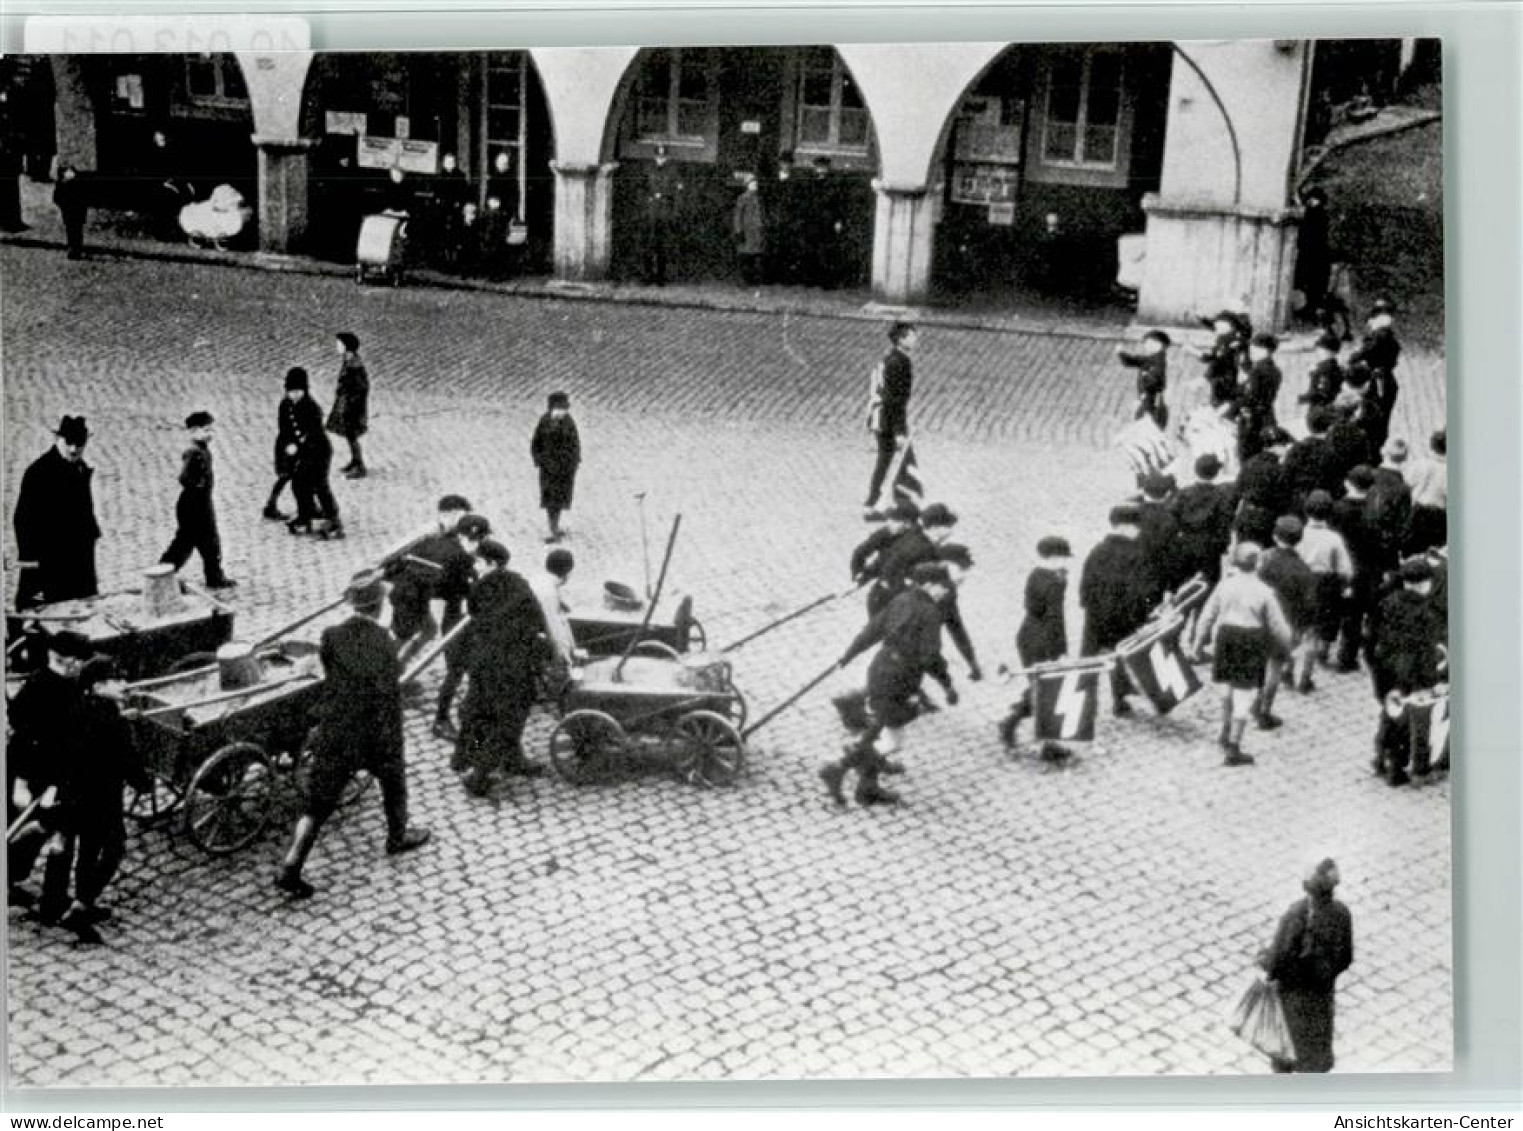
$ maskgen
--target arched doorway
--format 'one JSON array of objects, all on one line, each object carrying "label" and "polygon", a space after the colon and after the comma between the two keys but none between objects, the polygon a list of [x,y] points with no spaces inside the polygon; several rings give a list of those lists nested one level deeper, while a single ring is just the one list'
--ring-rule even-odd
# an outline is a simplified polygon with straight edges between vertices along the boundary
[{"label": "arched doorway", "polygon": [[[236,55],[222,53],[165,55],[94,55],[83,57],[84,90],[94,119],[95,161],[100,205],[151,214],[161,202],[154,198],[167,179],[186,186],[186,196],[204,201],[218,185],[229,184],[239,191],[257,215],[258,173],[249,93]],[[176,238],[171,213],[159,208],[161,233]],[[253,246],[253,226],[239,241]],[[164,134],[164,146],[155,145],[155,133]]]},{"label": "arched doorway", "polygon": [[848,69],[833,47],[660,48],[643,50],[633,62],[612,104],[604,156],[619,163],[614,185],[611,270],[616,278],[648,278],[649,207],[659,148],[675,171],[676,197],[664,242],[670,281],[740,280],[733,224],[735,205],[750,175],[759,178],[767,282],[834,287],[864,287],[871,270],[874,203],[871,181],[878,169],[878,148],[870,111]]},{"label": "arched doorway", "polygon": [[[467,271],[503,275],[546,270],[552,248],[553,180],[548,166],[554,152],[548,108],[528,52],[479,53],[323,53],[314,58],[303,98],[302,133],[318,140],[312,164],[312,205],[316,253],[343,261],[352,261],[360,218],[398,201],[389,178],[392,166],[402,169],[404,187],[399,194],[415,215],[413,247],[423,261]],[[449,236],[441,217],[449,193],[440,176],[445,156],[453,156],[464,176],[470,223]],[[499,177],[494,160],[506,153],[508,172]],[[488,224],[488,201],[499,202]],[[454,243],[459,254],[445,254],[446,243]]]},{"label": "arched doorway", "polygon": [[1103,306],[1111,302],[1119,236],[1144,230],[1141,197],[1159,187],[1170,76],[1169,44],[1080,44],[1011,45],[968,88],[945,127],[938,159],[941,171],[940,212],[931,287],[942,302],[998,306]]}]

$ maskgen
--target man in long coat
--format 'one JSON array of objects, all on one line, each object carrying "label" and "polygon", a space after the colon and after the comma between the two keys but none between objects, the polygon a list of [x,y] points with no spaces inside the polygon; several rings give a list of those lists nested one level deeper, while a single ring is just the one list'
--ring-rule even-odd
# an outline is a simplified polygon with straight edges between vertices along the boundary
[{"label": "man in long coat", "polygon": [[736,251],[741,278],[746,286],[758,286],[761,281],[761,265],[764,252],[764,230],[759,183],[754,174],[748,174],[744,191],[737,198],[732,219],[732,233],[736,242]]},{"label": "man in long coat", "polygon": [[315,889],[300,875],[321,827],[334,812],[351,777],[360,770],[368,770],[381,786],[387,830],[386,852],[392,856],[416,849],[431,839],[429,830],[409,826],[400,681],[402,671],[394,639],[377,621],[385,598],[385,583],[376,575],[358,574],[345,592],[353,611],[347,620],[322,632],[319,653],[324,676],[320,721],[313,747],[306,803],[275,885],[299,900],[310,897]]},{"label": "man in long coat", "polygon": [[[1095,656],[1111,650],[1144,623],[1150,610],[1151,578],[1137,541],[1141,516],[1137,505],[1123,504],[1112,508],[1109,517],[1111,533],[1092,549],[1085,561],[1080,581],[1079,599],[1086,613],[1081,650],[1082,657]],[[1133,713],[1127,699],[1131,685],[1122,665],[1118,663],[1111,668],[1110,679],[1116,716],[1126,716]]]},{"label": "man in long coat", "polygon": [[544,541],[551,543],[559,541],[563,535],[560,521],[563,513],[572,508],[575,481],[582,457],[579,430],[570,413],[569,396],[563,392],[554,392],[548,396],[547,410],[540,419],[531,440],[531,457],[539,474],[541,507],[546,511],[548,530]]},{"label": "man in long coat", "polygon": [[525,759],[521,737],[535,698],[537,673],[550,655],[543,614],[531,587],[522,576],[507,569],[510,554],[501,543],[488,539],[477,550],[481,573],[468,599],[472,619],[466,630],[464,654],[469,686],[461,709],[458,761],[468,771],[464,784],[472,795],[483,796],[489,791],[491,776],[496,772],[527,777],[541,776],[545,768]]},{"label": "man in long coat", "polygon": [[348,478],[363,478],[368,474],[364,462],[361,439],[368,430],[368,404],[370,382],[366,368],[359,355],[359,338],[346,330],[335,335],[336,346],[342,360],[335,388],[335,398],[326,423],[326,430],[345,437],[350,451],[350,462],[339,470]]},{"label": "man in long coat", "polygon": [[95,548],[101,532],[95,516],[92,489],[93,469],[82,460],[89,433],[84,417],[64,415],[55,434],[55,444],[24,471],[13,519],[19,563],[18,608],[97,595]]}]

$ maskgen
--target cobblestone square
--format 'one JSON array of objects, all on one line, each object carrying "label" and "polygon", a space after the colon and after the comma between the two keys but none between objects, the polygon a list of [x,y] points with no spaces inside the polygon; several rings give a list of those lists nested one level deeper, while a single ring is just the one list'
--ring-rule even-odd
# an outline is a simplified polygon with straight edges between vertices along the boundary
[{"label": "cobblestone square", "polygon": [[[133,831],[105,947],[85,948],[12,912],[8,925],[10,1072],[15,1085],[260,1085],[1262,1073],[1264,1060],[1227,1031],[1228,1017],[1309,861],[1335,856],[1355,923],[1355,963],[1338,985],[1337,1072],[1447,1071],[1453,1058],[1449,783],[1393,790],[1368,772],[1375,706],[1366,675],[1320,674],[1316,693],[1282,698],[1283,730],[1249,736],[1257,767],[1225,771],[1214,743],[1216,695],[1207,691],[1167,718],[1102,719],[1099,740],[1064,770],[1002,749],[994,728],[1015,693],[993,671],[1013,658],[1023,582],[1042,534],[1066,534],[1080,555],[1104,532],[1106,511],[1131,485],[1112,438],[1127,417],[1132,388],[1105,337],[928,327],[918,354],[912,425],[929,496],[952,504],[977,561],[961,601],[988,677],[978,684],[951,658],[963,701],[914,725],[898,811],[833,810],[814,772],[843,738],[828,699],[863,669],[818,689],[755,735],[739,785],[706,792],[656,772],[582,790],[547,776],[474,800],[462,791],[424,711],[407,715],[412,808],[436,839],[420,853],[388,859],[376,793],[327,827],[308,868],[318,898],[289,904],[271,886],[288,820],[242,854],[213,860],[162,828]],[[218,506],[240,637],[251,638],[338,594],[350,575],[427,521],[440,493],[463,492],[504,531],[517,569],[537,569],[544,548],[528,439],[549,390],[569,391],[586,452],[571,516],[574,604],[595,607],[604,581],[643,582],[637,492],[645,492],[653,554],[682,514],[669,585],[693,596],[711,645],[723,645],[812,598],[845,588],[872,445],[861,418],[867,373],[883,349],[880,320],[731,312],[421,289],[360,288],[346,279],[115,258],[68,262],[52,251],[4,248],[5,501],[64,411],[91,421],[103,591],[133,585],[171,535],[182,417],[200,407],[217,414]],[[356,331],[372,373],[370,479],[336,482],[349,540],[317,543],[260,520],[283,371],[304,364],[324,408],[332,401],[334,331]],[[756,718],[839,655],[863,622],[860,598],[834,601],[735,653],[735,674]],[[1444,357],[1408,353],[1393,433],[1419,442],[1444,419]],[[1310,355],[1294,344],[1282,352],[1282,417],[1291,420]],[[538,711],[525,745],[541,761],[552,718]],[[1170,378],[1181,391],[1199,367],[1175,349]]]}]

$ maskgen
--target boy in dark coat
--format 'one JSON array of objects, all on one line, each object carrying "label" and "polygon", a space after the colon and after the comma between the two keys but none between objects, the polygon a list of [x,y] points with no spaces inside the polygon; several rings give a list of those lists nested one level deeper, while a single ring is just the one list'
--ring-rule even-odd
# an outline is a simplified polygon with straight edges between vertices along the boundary
[{"label": "boy in dark coat", "polygon": [[1332,897],[1340,875],[1331,858],[1322,860],[1307,875],[1302,885],[1308,896],[1292,904],[1282,916],[1270,947],[1260,956],[1259,964],[1277,985],[1295,1056],[1293,1061],[1273,1060],[1272,1067],[1276,1073],[1326,1073],[1334,1067],[1333,1047],[1336,979],[1353,963],[1353,940],[1351,916],[1346,906]]},{"label": "boy in dark coat", "polygon": [[207,587],[214,589],[232,588],[237,583],[226,576],[222,569],[221,548],[213,497],[214,479],[213,460],[209,446],[213,435],[214,418],[209,412],[197,411],[184,419],[190,442],[182,457],[182,467],[179,477],[181,490],[176,506],[176,534],[159,561],[172,565],[177,571],[185,565],[193,551],[200,554]]},{"label": "boy in dark coat", "polygon": [[1307,405],[1307,421],[1309,429],[1312,412],[1317,408],[1331,408],[1343,384],[1344,373],[1337,359],[1341,343],[1335,335],[1323,333],[1317,340],[1315,346],[1316,361],[1308,375],[1306,391],[1298,397],[1298,403]]},{"label": "boy in dark coat", "polygon": [[1359,465],[1350,471],[1345,483],[1345,497],[1335,500],[1328,524],[1343,537],[1352,562],[1354,575],[1345,604],[1340,643],[1336,659],[1336,669],[1345,672],[1357,671],[1358,657],[1363,642],[1365,619],[1371,614],[1382,577],[1380,544],[1377,532],[1371,528],[1366,507],[1368,492],[1373,483],[1373,470],[1366,465]]},{"label": "boy in dark coat", "polygon": [[1374,693],[1382,708],[1375,743],[1374,772],[1386,775],[1389,785],[1401,786],[1410,780],[1407,770],[1411,750],[1410,731],[1401,711],[1386,710],[1388,699],[1394,695],[1406,696],[1433,687],[1439,680],[1440,645],[1447,645],[1447,626],[1433,608],[1434,565],[1424,558],[1411,558],[1399,567],[1400,587],[1381,601],[1371,615],[1369,656]]},{"label": "boy in dark coat", "polygon": [[1262,548],[1270,545],[1275,518],[1291,510],[1292,498],[1291,485],[1282,462],[1291,445],[1290,435],[1279,429],[1268,429],[1262,439],[1263,449],[1243,463],[1237,483],[1237,493],[1241,504],[1234,524],[1238,540],[1253,542]]},{"label": "boy in dark coat", "polygon": [[540,419],[531,441],[531,456],[539,474],[541,507],[547,513],[548,527],[545,543],[558,542],[564,535],[560,523],[562,514],[572,507],[575,480],[581,457],[579,433],[575,422],[570,415],[569,397],[562,391],[549,395],[547,410]]},{"label": "boy in dark coat", "polygon": [[[1018,660],[1023,668],[1062,659],[1068,650],[1064,611],[1068,571],[1072,555],[1067,539],[1056,536],[1046,536],[1037,544],[1038,564],[1028,576],[1024,593],[1024,615],[1015,639]],[[1019,723],[1031,715],[1034,709],[1030,679],[1018,701],[999,725],[999,737],[1006,748],[1014,747]],[[1042,757],[1053,760],[1066,756],[1068,751],[1053,742],[1043,744]]]},{"label": "boy in dark coat", "polygon": [[1178,584],[1179,564],[1177,549],[1178,522],[1172,510],[1172,497],[1175,484],[1172,476],[1153,474],[1142,479],[1143,497],[1138,505],[1139,525],[1137,545],[1147,576],[1149,603],[1156,604],[1166,591]]},{"label": "boy in dark coat", "polygon": [[1169,414],[1165,399],[1167,384],[1167,350],[1171,342],[1167,333],[1156,329],[1147,331],[1143,338],[1143,347],[1140,353],[1129,352],[1123,347],[1118,347],[1117,356],[1122,365],[1137,370],[1136,386],[1138,399],[1134,419],[1150,415],[1160,429],[1167,429]]},{"label": "boy in dark coat", "polygon": [[864,507],[867,519],[876,518],[879,497],[888,471],[898,451],[908,443],[908,409],[913,387],[913,372],[911,356],[918,342],[918,330],[910,323],[894,322],[888,332],[890,349],[875,369],[870,401],[868,426],[876,438],[877,454]]},{"label": "boy in dark coat", "polygon": [[1239,366],[1245,347],[1236,319],[1228,312],[1220,312],[1211,319],[1201,320],[1214,331],[1215,337],[1210,348],[1190,350],[1206,364],[1203,376],[1210,390],[1211,406],[1217,407],[1223,404],[1236,404],[1239,393]]},{"label": "boy in dark coat", "polygon": [[60,167],[53,198],[62,220],[66,236],[67,259],[78,260],[84,258],[83,234],[88,215],[88,205],[85,200],[81,181],[77,170],[71,164]]},{"label": "boy in dark coat", "polygon": [[1288,654],[1274,653],[1267,660],[1265,680],[1252,714],[1260,730],[1277,729],[1283,722],[1272,713],[1275,700],[1288,668],[1294,677],[1295,668],[1313,641],[1317,600],[1316,579],[1311,569],[1296,551],[1303,537],[1303,523],[1293,515],[1285,515],[1276,520],[1273,531],[1274,545],[1259,556],[1258,576],[1273,590],[1292,633],[1291,647]]},{"label": "boy in dark coat", "polygon": [[[437,528],[398,552],[382,566],[391,585],[390,600],[392,613],[389,627],[400,645],[399,660],[404,668],[442,631],[447,633],[463,617],[463,602],[469,588],[472,562],[455,535],[457,525],[471,510],[469,501],[458,495],[445,495],[437,504]],[[434,600],[444,600],[443,624],[434,620],[432,608]]]},{"label": "boy in dark coat", "polygon": [[1373,470],[1373,480],[1366,502],[1366,518],[1379,543],[1380,551],[1380,567],[1383,572],[1394,571],[1400,561],[1402,550],[1406,543],[1412,514],[1412,492],[1404,474],[1407,452],[1406,441],[1396,438],[1388,441],[1382,451],[1382,464]]},{"label": "boy in dark coat", "polygon": [[1314,490],[1323,490],[1333,494],[1340,490],[1345,470],[1340,468],[1338,457],[1326,436],[1336,416],[1331,408],[1318,405],[1307,411],[1307,422],[1310,434],[1292,446],[1286,454],[1283,466],[1291,491],[1290,508],[1297,515],[1304,514],[1305,499]]},{"label": "boy in dark coat", "polygon": [[361,573],[353,577],[345,595],[353,611],[347,620],[322,632],[319,651],[323,672],[323,700],[315,739],[305,807],[274,885],[298,900],[312,896],[315,889],[300,875],[321,828],[334,811],[352,775],[366,769],[381,785],[387,829],[386,852],[392,856],[419,848],[430,839],[429,830],[409,826],[400,682],[402,671],[393,638],[377,621],[385,596],[385,585],[377,575]]},{"label": "boy in dark coat", "polygon": [[1237,501],[1234,487],[1215,482],[1221,470],[1221,460],[1209,452],[1195,461],[1196,482],[1185,487],[1174,496],[1172,507],[1178,526],[1176,553],[1178,568],[1176,586],[1199,572],[1212,587],[1220,580],[1223,558],[1231,541],[1233,520]]},{"label": "boy in dark coat", "polygon": [[900,499],[884,512],[884,522],[853,550],[850,565],[852,581],[859,586],[881,577],[883,561],[890,547],[907,531],[915,527],[921,514],[919,508],[908,499]]},{"label": "boy in dark coat", "polygon": [[[466,514],[455,523],[454,536],[460,555],[451,552],[447,585],[445,617],[451,630],[459,623],[461,602],[471,616],[476,612],[469,599],[476,580],[476,554],[491,534],[490,522],[479,514]],[[445,672],[439,689],[432,732],[434,736],[456,745],[456,752],[450,766],[458,772],[463,769],[458,750],[459,733],[450,718],[454,700],[465,680],[469,625],[451,639],[444,652]],[[450,611],[451,601],[455,604],[453,620]]]},{"label": "boy in dark coat", "polygon": [[494,772],[535,778],[543,774],[544,768],[525,759],[521,737],[535,698],[535,677],[550,656],[542,610],[525,578],[507,569],[509,553],[501,543],[486,539],[477,550],[479,576],[469,598],[472,620],[465,632],[465,665],[469,681],[461,712],[458,762],[466,768],[465,789],[475,797],[488,793]]},{"label": "boy in dark coat", "polygon": [[918,526],[910,526],[881,555],[876,579],[867,599],[868,617],[876,616],[904,589],[913,568],[920,563],[936,560],[937,548],[948,540],[958,520],[957,515],[943,504],[936,503],[928,506],[921,512]]},{"label": "boy in dark coat", "polygon": [[898,803],[898,795],[880,786],[880,776],[900,744],[900,731],[918,716],[919,689],[924,676],[930,675],[942,685],[949,705],[959,700],[939,648],[944,615],[941,605],[953,585],[946,567],[940,562],[922,562],[911,572],[910,586],[870,621],[845,652],[837,666],[843,668],[873,644],[882,644],[869,666],[867,701],[871,724],[859,740],[846,744],[844,758],[821,767],[820,775],[836,805],[845,806],[844,777],[853,769],[859,773],[854,798],[862,806]]},{"label": "boy in dark coat", "polygon": [[[1079,599],[1086,613],[1080,656],[1089,657],[1109,651],[1143,625],[1151,609],[1151,582],[1137,541],[1141,514],[1137,505],[1125,504],[1111,508],[1109,518],[1111,532],[1089,552],[1081,573]],[[1115,714],[1122,718],[1133,712],[1126,699],[1132,687],[1120,663],[1111,668],[1110,679]]]},{"label": "boy in dark coat", "polygon": [[1327,440],[1333,454],[1332,468],[1337,471],[1339,482],[1335,488],[1329,488],[1329,493],[1336,497],[1342,493],[1342,483],[1354,466],[1372,463],[1375,453],[1370,449],[1366,431],[1361,423],[1365,400],[1364,395],[1348,383],[1354,375],[1345,376],[1345,385],[1334,404],[1334,415],[1327,432]]},{"label": "boy in dark coat", "polygon": [[1261,449],[1265,431],[1278,427],[1275,407],[1283,376],[1273,359],[1279,343],[1273,334],[1259,333],[1252,337],[1248,351],[1248,364],[1244,371],[1239,403],[1239,437],[1240,459],[1244,463]]},{"label": "boy in dark coat", "polygon": [[344,532],[328,480],[333,450],[325,432],[322,409],[309,393],[309,377],[304,369],[297,367],[288,371],[285,381],[286,394],[280,410],[278,439],[279,451],[291,461],[292,488],[297,502],[297,515],[287,526],[292,534],[321,533],[324,537],[343,538]]},{"label": "boy in dark coat", "polygon": [[368,431],[368,400],[370,384],[367,370],[359,356],[359,339],[351,332],[340,332],[335,337],[341,365],[336,384],[335,399],[326,423],[326,430],[346,438],[350,453],[350,461],[340,472],[348,478],[364,478],[367,474],[360,439]]},{"label": "boy in dark coat", "polygon": [[1383,446],[1388,433],[1389,423],[1398,397],[1399,387],[1395,372],[1402,349],[1394,331],[1395,306],[1389,300],[1381,298],[1374,303],[1367,324],[1367,332],[1361,344],[1350,357],[1350,368],[1367,367],[1372,385],[1372,397],[1379,410],[1379,435],[1372,435],[1372,448],[1377,451]]},{"label": "boy in dark coat", "polygon": [[93,469],[82,460],[89,433],[84,417],[64,416],[56,430],[54,446],[28,466],[23,474],[13,518],[18,557],[18,608],[97,595],[95,548],[101,532],[95,516],[92,488]]}]

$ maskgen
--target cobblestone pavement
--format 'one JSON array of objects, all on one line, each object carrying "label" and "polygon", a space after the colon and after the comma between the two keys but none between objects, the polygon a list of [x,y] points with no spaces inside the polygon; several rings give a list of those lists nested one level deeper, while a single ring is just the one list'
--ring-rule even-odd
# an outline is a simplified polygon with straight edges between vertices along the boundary
[{"label": "cobblestone pavement", "polygon": [[[479,802],[460,790],[422,713],[408,716],[413,810],[437,840],[420,853],[388,860],[375,795],[328,827],[308,869],[319,898],[289,905],[270,886],[287,822],[239,856],[211,860],[159,828],[134,834],[106,947],[85,949],[17,917],[9,919],[10,1067],[16,1085],[257,1084],[1264,1072],[1263,1061],[1227,1032],[1226,1019],[1308,861],[1336,856],[1357,933],[1356,962],[1339,987],[1339,1071],[1447,1070],[1452,1060],[1449,783],[1392,791],[1368,773],[1373,702],[1363,677],[1323,675],[1315,695],[1284,697],[1284,730],[1249,736],[1257,767],[1225,771],[1214,745],[1215,695],[1201,695],[1167,719],[1102,720],[1101,739],[1064,771],[1000,749],[993,729],[1014,691],[952,662],[964,701],[912,728],[899,811],[832,810],[813,772],[841,741],[824,686],[756,735],[739,785],[707,793],[653,772],[598,789],[522,780]],[[881,327],[863,322],[358,288],[346,280],[130,261],[67,263],[55,252],[3,249],[7,483],[49,442],[48,428],[64,410],[90,417],[106,587],[128,585],[168,540],[182,415],[203,406],[218,414],[218,497],[242,635],[273,627],[336,593],[349,573],[427,519],[439,493],[459,489],[502,526],[521,566],[541,555],[527,438],[548,389],[569,390],[588,450],[573,514],[579,603],[591,606],[605,578],[642,583],[637,491],[647,491],[653,552],[682,513],[670,584],[694,595],[711,642],[721,643],[844,584],[870,452],[861,417],[866,373],[882,347]],[[934,330],[922,342],[913,419],[931,493],[954,503],[978,560],[963,602],[986,668],[1012,656],[1020,590],[1038,536],[1063,532],[1087,548],[1128,476],[1108,442],[1125,413],[1129,382],[1095,339]],[[371,479],[337,485],[350,540],[316,544],[259,521],[283,369],[303,363],[325,408],[331,399],[336,329],[357,331],[373,374]],[[838,655],[862,620],[859,600],[849,598],[806,616],[736,653],[736,679],[758,715]],[[1443,416],[1443,359],[1406,358],[1396,433],[1421,438]],[[527,745],[542,759],[550,720],[536,718]],[[1305,359],[1287,355],[1287,414]]]}]

